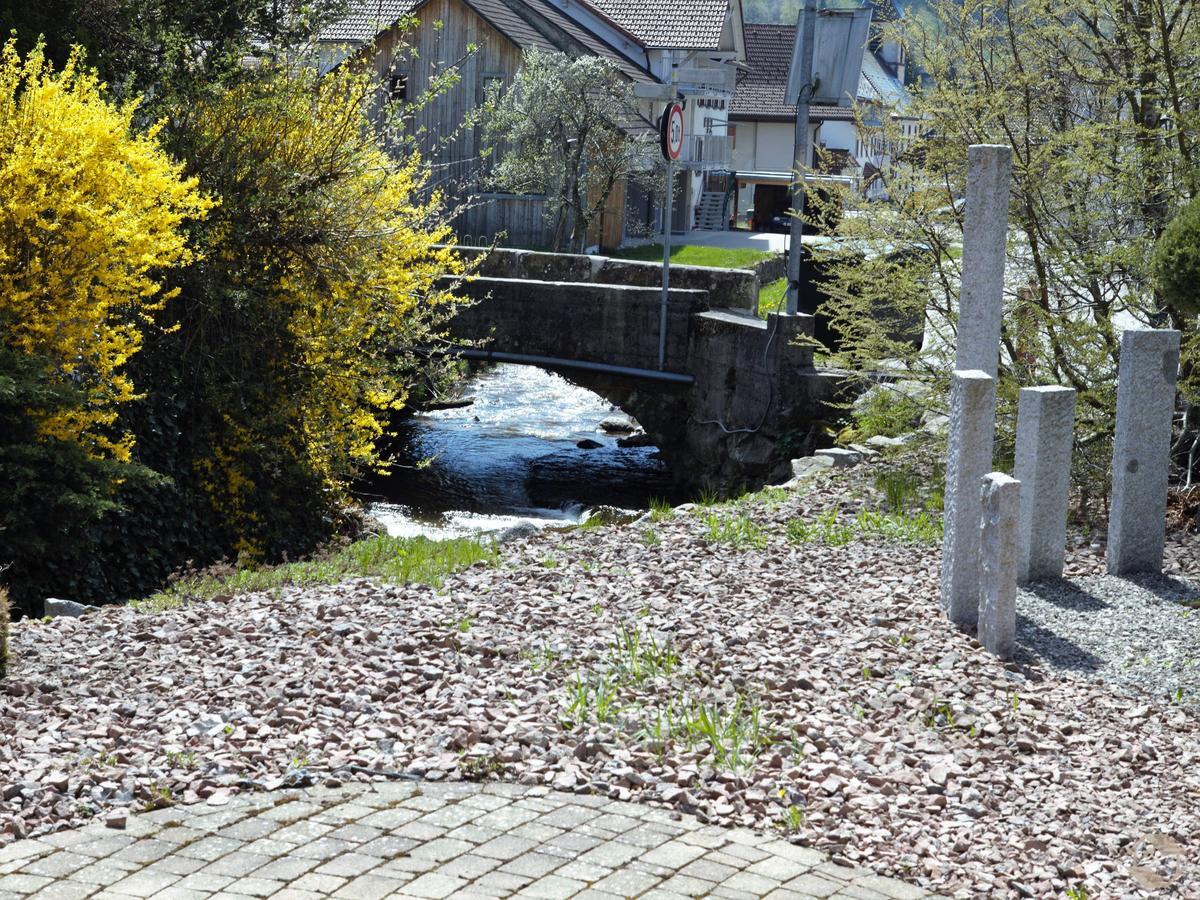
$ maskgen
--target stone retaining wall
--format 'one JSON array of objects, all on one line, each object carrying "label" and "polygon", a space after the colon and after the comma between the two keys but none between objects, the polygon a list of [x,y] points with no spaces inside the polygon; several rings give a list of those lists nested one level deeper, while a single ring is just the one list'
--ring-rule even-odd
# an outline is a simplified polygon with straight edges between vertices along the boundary
[{"label": "stone retaining wall", "polygon": [[[470,259],[485,254],[477,274],[486,278],[528,279],[540,281],[620,285],[649,288],[661,286],[662,263],[637,261],[601,256],[550,253],[501,248],[459,247],[458,251]],[[760,278],[755,270],[673,265],[671,269],[671,288],[708,291],[713,307],[754,310],[757,306],[758,289]]]}]

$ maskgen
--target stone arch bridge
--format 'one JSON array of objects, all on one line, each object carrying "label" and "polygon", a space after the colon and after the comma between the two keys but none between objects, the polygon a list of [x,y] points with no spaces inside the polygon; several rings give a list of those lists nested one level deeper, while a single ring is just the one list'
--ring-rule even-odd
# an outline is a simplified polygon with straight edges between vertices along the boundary
[{"label": "stone arch bridge", "polygon": [[[757,317],[758,277],[754,271],[672,266],[664,367],[659,369],[661,265],[600,257],[463,247],[465,255],[480,257],[477,274],[460,290],[473,301],[451,321],[451,337],[462,343],[457,351],[468,358],[535,365],[555,372],[615,403],[638,420],[663,453],[674,476],[682,486],[732,491],[788,473],[788,458],[811,450],[817,421],[830,417],[830,403],[845,379],[836,371],[814,367],[812,349],[796,340],[813,334],[814,320],[811,315]],[[786,454],[775,449],[782,439]]]}]

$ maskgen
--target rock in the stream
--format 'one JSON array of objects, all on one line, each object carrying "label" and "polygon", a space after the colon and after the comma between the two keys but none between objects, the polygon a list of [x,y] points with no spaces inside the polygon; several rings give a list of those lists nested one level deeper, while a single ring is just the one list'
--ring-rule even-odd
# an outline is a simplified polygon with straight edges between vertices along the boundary
[{"label": "rock in the stream", "polygon": [[578,441],[576,445],[579,449],[590,450],[602,448],[603,444],[591,439],[583,439]]},{"label": "rock in the stream", "polygon": [[581,524],[604,525],[623,525],[632,523],[640,517],[641,513],[610,506],[600,506],[588,511],[581,520]]},{"label": "rock in the stream", "polygon": [[498,543],[506,543],[519,540],[523,540],[538,534],[539,530],[535,525],[525,522],[496,532],[493,539]]},{"label": "rock in the stream", "polygon": [[630,448],[654,446],[654,439],[648,434],[644,432],[637,432],[617,440],[617,446],[623,448]]},{"label": "rock in the stream", "polygon": [[625,416],[609,416],[599,423],[599,429],[608,434],[632,434],[639,430],[639,426],[631,417]]}]

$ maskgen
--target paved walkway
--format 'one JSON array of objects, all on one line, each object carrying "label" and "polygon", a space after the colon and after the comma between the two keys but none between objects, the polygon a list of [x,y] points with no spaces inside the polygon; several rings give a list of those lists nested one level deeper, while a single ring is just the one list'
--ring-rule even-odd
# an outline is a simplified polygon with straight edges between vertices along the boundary
[{"label": "paved walkway", "polygon": [[652,807],[510,784],[392,783],[241,796],[217,807],[202,804],[167,808],[130,817],[124,831],[97,825],[15,843],[0,851],[0,900],[19,897],[66,898],[280,898],[487,897],[674,898],[712,895],[727,898],[922,898],[932,896],[911,885],[831,863],[824,854],[746,830],[714,827]]}]

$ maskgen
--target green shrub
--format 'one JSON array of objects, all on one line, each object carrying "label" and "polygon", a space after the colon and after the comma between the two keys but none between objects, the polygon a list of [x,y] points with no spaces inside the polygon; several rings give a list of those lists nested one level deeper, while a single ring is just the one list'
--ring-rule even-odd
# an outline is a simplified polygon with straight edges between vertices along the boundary
[{"label": "green shrub", "polygon": [[1200,313],[1200,197],[1189,202],[1165,228],[1155,247],[1152,258],[1152,271],[1156,287],[1163,301],[1180,316],[1190,316]]}]

